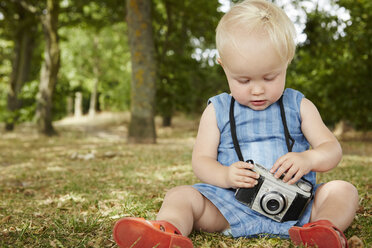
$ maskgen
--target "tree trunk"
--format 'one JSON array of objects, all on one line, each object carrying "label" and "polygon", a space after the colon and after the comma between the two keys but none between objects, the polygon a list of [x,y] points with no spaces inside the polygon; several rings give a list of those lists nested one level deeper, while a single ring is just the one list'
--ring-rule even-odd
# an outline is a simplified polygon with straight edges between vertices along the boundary
[{"label": "tree trunk", "polygon": [[162,118],[163,122],[162,120],[162,126],[165,127],[170,127],[172,122],[172,115],[163,115]]},{"label": "tree trunk", "polygon": [[12,62],[12,72],[10,78],[10,85],[8,94],[7,99],[7,108],[9,115],[5,122],[5,129],[8,131],[13,131],[15,123],[18,118],[18,111],[21,107],[22,103],[18,98],[18,96],[24,84],[28,79],[31,64],[32,56],[34,48],[35,30],[36,23],[33,17],[20,6],[19,6],[18,10],[18,14],[21,20],[18,26],[18,30],[16,31],[15,40],[14,56]]},{"label": "tree trunk", "polygon": [[67,102],[66,111],[68,116],[73,116],[74,112],[74,98],[70,95],[68,96],[67,97]]},{"label": "tree trunk", "polygon": [[56,134],[52,124],[52,100],[58,74],[60,63],[60,53],[58,41],[58,26],[59,4],[59,0],[47,0],[47,8],[44,15],[41,17],[45,40],[44,62],[42,67],[39,87],[39,91],[37,96],[36,119],[38,130],[41,133],[47,135],[52,135]]},{"label": "tree trunk", "polygon": [[[93,86],[90,99],[89,114],[90,117],[94,117],[96,112],[97,100],[97,91],[100,75],[99,62],[99,58],[96,52],[93,59],[93,71],[94,79]],[[98,43],[99,45],[99,38],[97,34],[96,33],[93,40],[94,42],[94,49],[97,51],[99,48]]]},{"label": "tree trunk", "polygon": [[83,97],[81,92],[77,92],[75,93],[74,110],[74,116],[75,118],[79,118],[82,117],[83,113]]},{"label": "tree trunk", "polygon": [[128,138],[128,143],[156,143],[156,135],[154,118],[155,108],[155,97],[156,89],[155,85],[156,77],[156,68],[155,53],[151,14],[151,1],[147,0],[127,0],[127,17],[129,44],[131,52],[132,72],[131,95],[131,119],[129,127]]},{"label": "tree trunk", "polygon": [[95,78],[93,84],[93,86],[90,98],[89,115],[90,117],[94,117],[96,113],[97,97],[98,79],[99,78]]}]

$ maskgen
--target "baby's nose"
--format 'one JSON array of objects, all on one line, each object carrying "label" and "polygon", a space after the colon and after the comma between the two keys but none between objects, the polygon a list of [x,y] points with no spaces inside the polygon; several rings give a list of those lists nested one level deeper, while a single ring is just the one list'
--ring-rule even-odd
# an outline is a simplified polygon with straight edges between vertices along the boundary
[{"label": "baby's nose", "polygon": [[265,93],[264,92],[264,88],[261,84],[257,83],[253,84],[252,85],[251,93],[254,95],[257,95]]}]

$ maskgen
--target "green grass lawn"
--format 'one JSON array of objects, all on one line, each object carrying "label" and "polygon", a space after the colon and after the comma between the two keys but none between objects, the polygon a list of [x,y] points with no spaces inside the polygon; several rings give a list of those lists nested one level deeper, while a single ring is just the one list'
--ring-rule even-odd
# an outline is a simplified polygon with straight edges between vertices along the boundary
[{"label": "green grass lawn", "polygon": [[[26,125],[17,128],[14,133],[0,132],[0,247],[115,247],[112,235],[112,228],[117,219],[127,216],[135,216],[154,219],[167,190],[177,185],[192,184],[198,182],[191,169],[191,154],[198,121],[185,118],[177,118],[172,128],[157,128],[158,137],[156,145],[130,145],[126,143],[126,134],[127,118],[120,118],[113,122],[94,125],[89,122],[84,122],[79,125],[56,124],[59,136],[49,138],[36,135],[32,128]],[[343,141],[344,157],[338,168],[332,171],[318,176],[319,181],[339,179],[349,181],[357,187],[360,197],[360,207],[353,223],[346,232],[347,237],[358,236],[363,242],[365,247],[371,247],[372,243],[371,193],[372,185],[372,141]],[[190,235],[195,247],[293,247],[290,241],[277,239],[233,239],[217,234],[195,232]]]}]

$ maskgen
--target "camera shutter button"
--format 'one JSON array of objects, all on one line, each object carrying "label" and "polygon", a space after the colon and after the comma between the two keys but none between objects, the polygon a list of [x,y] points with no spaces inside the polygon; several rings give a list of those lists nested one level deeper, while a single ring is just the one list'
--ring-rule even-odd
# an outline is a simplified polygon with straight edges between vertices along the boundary
[{"label": "camera shutter button", "polygon": [[302,181],[298,181],[296,184],[300,189],[306,192],[310,192],[312,187],[308,184],[307,183]]}]

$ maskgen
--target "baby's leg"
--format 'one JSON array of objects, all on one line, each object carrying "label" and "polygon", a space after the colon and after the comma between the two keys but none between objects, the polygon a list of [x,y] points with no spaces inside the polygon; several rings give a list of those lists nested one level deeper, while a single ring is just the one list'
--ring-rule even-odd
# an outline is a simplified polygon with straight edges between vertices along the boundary
[{"label": "baby's leg", "polygon": [[289,233],[292,241],[297,245],[306,245],[313,246],[315,245],[320,248],[337,247],[347,247],[347,240],[342,232],[350,225],[354,218],[358,205],[358,192],[354,186],[344,181],[331,181],[319,187],[316,191],[314,202],[312,206],[312,211],[310,219],[310,222],[302,227],[295,226],[289,229]]},{"label": "baby's leg", "polygon": [[338,228],[343,231],[351,224],[355,216],[356,211],[358,207],[358,193],[356,189],[353,185],[349,183],[344,181],[336,180],[337,181],[332,181],[320,186],[316,191],[311,215],[310,222],[313,222],[319,220],[328,220],[334,224]]},{"label": "baby's leg", "polygon": [[216,207],[196,189],[191,186],[179,186],[168,191],[165,197],[161,208],[157,216],[156,220],[164,220],[169,222],[176,226],[184,236],[188,236],[193,229],[211,232],[224,231],[229,225],[227,221]]}]

